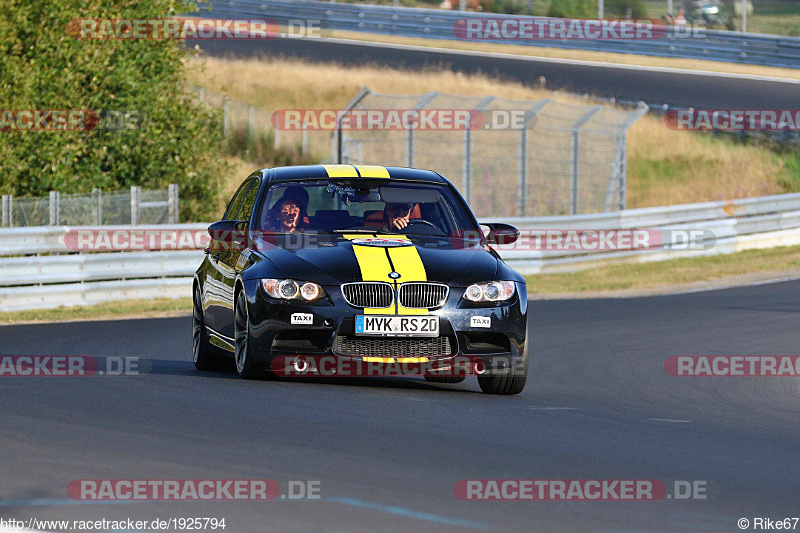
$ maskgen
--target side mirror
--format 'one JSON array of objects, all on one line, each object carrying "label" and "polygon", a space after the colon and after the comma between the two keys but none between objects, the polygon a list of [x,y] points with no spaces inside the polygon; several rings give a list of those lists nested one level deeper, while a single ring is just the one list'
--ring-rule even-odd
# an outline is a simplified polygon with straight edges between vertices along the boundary
[{"label": "side mirror", "polygon": [[229,220],[222,220],[209,225],[208,232],[212,240],[212,245],[216,245],[216,248],[227,249],[233,249],[234,246],[239,247],[246,245],[247,239],[247,221]]},{"label": "side mirror", "polygon": [[486,238],[487,245],[505,245],[512,244],[518,240],[520,233],[516,228],[510,225],[502,223],[490,223],[482,225],[489,227],[490,231]]}]

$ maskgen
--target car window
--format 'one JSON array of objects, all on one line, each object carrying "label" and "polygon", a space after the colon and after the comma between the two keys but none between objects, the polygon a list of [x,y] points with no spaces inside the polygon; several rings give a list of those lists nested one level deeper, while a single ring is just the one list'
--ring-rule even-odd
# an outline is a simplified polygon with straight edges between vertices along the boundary
[{"label": "car window", "polygon": [[243,199],[240,205],[236,216],[238,220],[244,220],[248,221],[250,220],[259,190],[259,179],[254,178],[251,185],[243,195]]},{"label": "car window", "polygon": [[236,216],[237,216],[245,196],[252,185],[255,178],[251,178],[243,182],[230,202],[222,219],[229,220],[237,220]]},{"label": "car window", "polygon": [[405,216],[407,227],[402,227],[402,233],[426,235],[450,235],[460,231],[475,230],[474,221],[463,204],[448,186],[443,184],[402,182],[387,180],[365,180],[354,183],[322,179],[309,181],[272,184],[260,209],[259,228],[268,232],[289,233],[296,231],[312,231],[320,233],[334,233],[351,230],[394,231],[389,221],[399,216]]}]

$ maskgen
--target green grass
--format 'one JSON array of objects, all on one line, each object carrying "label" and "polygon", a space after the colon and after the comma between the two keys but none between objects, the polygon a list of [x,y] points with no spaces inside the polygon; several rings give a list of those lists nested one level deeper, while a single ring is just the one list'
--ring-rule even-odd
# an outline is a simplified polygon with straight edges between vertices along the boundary
[{"label": "green grass", "polygon": [[[787,36],[800,36],[800,3],[796,0],[753,0],[754,12],[748,15],[748,32],[780,35]],[[667,11],[667,0],[646,0],[647,18],[661,18]],[[733,27],[737,30],[741,30],[741,15],[734,14],[732,6],[734,2],[740,3],[740,0],[723,0],[723,13],[731,20]],[[683,4],[682,0],[675,0],[673,11],[675,14]]]},{"label": "green grass", "polygon": [[706,282],[723,280],[740,276],[773,272],[784,276],[787,272],[796,271],[796,275],[800,275],[800,245],[759,250],[748,250],[731,254],[677,259],[658,262],[611,265],[584,271],[570,273],[544,274],[526,276],[529,294],[561,294],[612,291],[631,289],[656,289],[660,287],[673,287],[695,282]]},{"label": "green grass", "polygon": [[85,320],[118,319],[123,318],[169,316],[180,314],[190,314],[192,307],[191,298],[136,300],[104,303],[94,306],[62,307],[51,309],[18,311],[12,312],[0,312],[0,324],[11,324],[23,322],[55,322]]},{"label": "green grass", "polygon": [[[748,16],[748,31],[753,32],[792,36],[800,36],[800,3],[795,0],[754,0],[754,13]],[[740,18],[736,23],[736,27],[740,28]]]}]

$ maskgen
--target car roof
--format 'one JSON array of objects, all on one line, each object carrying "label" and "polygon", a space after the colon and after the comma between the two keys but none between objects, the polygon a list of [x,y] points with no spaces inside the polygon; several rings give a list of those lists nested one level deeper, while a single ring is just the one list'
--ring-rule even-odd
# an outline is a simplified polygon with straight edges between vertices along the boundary
[{"label": "car roof", "polygon": [[434,171],[400,167],[391,167],[372,165],[321,165],[291,166],[268,168],[262,169],[262,174],[267,181],[274,182],[293,181],[305,179],[334,178],[346,179],[351,178],[384,178],[437,183],[450,183],[443,177]]}]

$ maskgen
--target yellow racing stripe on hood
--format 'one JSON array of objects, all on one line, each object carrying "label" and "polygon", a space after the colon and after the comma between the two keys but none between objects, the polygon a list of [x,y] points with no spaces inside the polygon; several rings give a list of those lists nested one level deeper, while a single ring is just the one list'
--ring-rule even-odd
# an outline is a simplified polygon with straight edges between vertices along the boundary
[{"label": "yellow racing stripe on hood", "polygon": [[[400,276],[398,283],[410,281],[428,281],[424,266],[416,246],[408,246],[389,248],[354,244],[352,248],[360,268],[363,281],[394,282],[389,276],[392,271],[397,272]],[[398,315],[429,315],[428,309],[409,309],[397,304],[396,309]],[[387,308],[368,308],[364,309],[365,314],[395,314],[395,306]],[[345,234],[344,237],[350,240],[370,237],[363,234]],[[380,238],[408,240],[407,236],[377,236]]]}]

